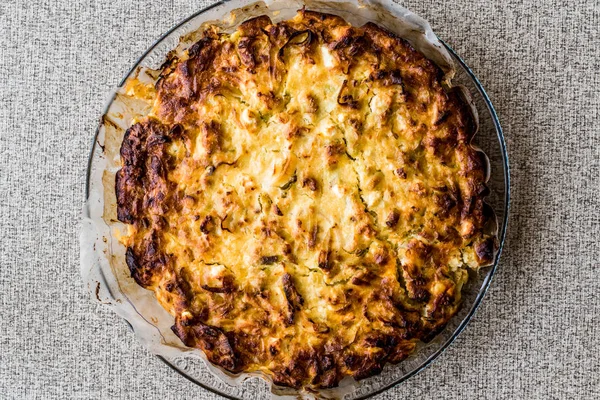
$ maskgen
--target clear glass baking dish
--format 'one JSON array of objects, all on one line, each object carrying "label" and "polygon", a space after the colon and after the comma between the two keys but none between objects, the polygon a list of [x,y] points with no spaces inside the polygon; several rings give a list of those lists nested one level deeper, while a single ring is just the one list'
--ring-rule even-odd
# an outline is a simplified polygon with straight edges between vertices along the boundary
[{"label": "clear glass baking dish", "polygon": [[257,376],[247,375],[239,377],[231,376],[207,363],[200,352],[184,348],[168,329],[173,319],[156,302],[151,293],[138,287],[129,276],[123,261],[124,250],[116,239],[120,226],[114,215],[114,175],[119,165],[118,148],[125,130],[136,113],[143,113],[144,104],[137,104],[126,99],[120,89],[130,77],[137,76],[147,69],[158,69],[169,51],[177,48],[181,49],[193,43],[194,33],[207,21],[219,23],[225,30],[254,15],[267,14],[275,21],[291,17],[305,3],[308,9],[340,15],[355,25],[361,25],[368,21],[376,22],[406,39],[416,48],[438,64],[452,80],[452,84],[462,86],[468,91],[479,120],[479,129],[473,144],[484,151],[489,161],[489,195],[486,200],[497,216],[499,249],[492,265],[472,274],[463,294],[463,305],[460,311],[432,341],[421,346],[411,357],[396,365],[387,365],[381,374],[358,382],[342,382],[341,388],[320,393],[321,397],[360,399],[375,395],[406,380],[423,369],[445,350],[465,327],[485,295],[499,262],[506,232],[510,193],[509,168],[504,138],[498,118],[488,96],[477,78],[460,57],[434,34],[426,22],[402,7],[377,1],[318,1],[282,0],[248,5],[242,0],[224,0],[193,14],[166,33],[146,51],[127,74],[109,100],[94,139],[88,165],[86,196],[81,234],[81,265],[83,281],[95,299],[111,308],[126,320],[142,343],[177,372],[206,389],[227,398],[265,398],[275,394],[297,398],[297,394],[271,386],[269,382]]}]

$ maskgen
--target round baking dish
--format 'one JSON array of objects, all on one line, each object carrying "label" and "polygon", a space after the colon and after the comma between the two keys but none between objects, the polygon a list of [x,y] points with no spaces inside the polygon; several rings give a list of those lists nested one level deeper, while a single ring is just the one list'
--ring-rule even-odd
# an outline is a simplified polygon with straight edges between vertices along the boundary
[{"label": "round baking dish", "polygon": [[[461,310],[431,342],[424,344],[407,359],[396,365],[387,365],[381,374],[358,382],[344,382],[339,388],[322,392],[319,396],[352,399],[367,398],[399,384],[419,372],[441,354],[466,326],[486,293],[499,262],[506,232],[510,191],[508,159],[502,130],[491,101],[476,76],[454,50],[435,36],[427,23],[408,11],[394,4],[381,4],[377,1],[346,2],[336,1],[269,1],[255,9],[250,6],[239,9],[245,2],[238,0],[224,0],[193,14],[166,33],[146,51],[127,74],[119,86],[144,68],[158,69],[168,52],[180,45],[181,38],[196,30],[208,21],[219,20],[232,13],[240,20],[264,12],[263,6],[269,7],[274,16],[296,11],[303,2],[312,10],[346,16],[352,14],[356,22],[371,20],[399,34],[434,61],[452,78],[452,84],[466,87],[478,114],[479,128],[473,143],[485,152],[489,160],[489,195],[485,200],[497,215],[499,248],[492,265],[472,274],[463,293],[463,304]],[[108,305],[128,322],[142,343],[177,372],[206,389],[227,398],[262,398],[272,395],[272,388],[277,395],[294,395],[287,390],[279,390],[260,377],[249,375],[239,378],[229,376],[207,363],[198,351],[191,351],[176,345],[157,321],[167,317],[153,306],[151,293],[144,294],[140,287],[139,295],[131,295],[126,269],[115,267],[115,262],[120,256],[114,220],[110,218],[112,200],[106,190],[111,184],[111,172],[118,160],[118,153],[107,151],[107,145],[121,141],[115,135],[126,126],[111,128],[115,122],[106,117],[111,113],[124,114],[137,105],[120,102],[118,88],[107,105],[99,128],[95,135],[89,160],[86,187],[86,201],[81,236],[81,265],[84,282],[97,301]]]}]

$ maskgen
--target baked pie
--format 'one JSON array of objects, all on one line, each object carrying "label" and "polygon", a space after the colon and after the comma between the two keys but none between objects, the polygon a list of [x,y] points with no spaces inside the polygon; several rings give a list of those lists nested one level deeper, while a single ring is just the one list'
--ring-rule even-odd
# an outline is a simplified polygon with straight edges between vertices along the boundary
[{"label": "baked pie", "polygon": [[334,387],[346,376],[362,379],[379,373],[386,363],[398,363],[412,353],[418,342],[431,340],[458,310],[468,273],[492,262],[497,241],[488,228],[494,215],[485,208],[486,156],[469,145],[477,127],[470,106],[459,90],[446,86],[443,72],[407,42],[373,23],[356,28],[337,16],[302,10],[292,19],[275,23],[264,15],[244,22],[231,35],[212,25],[204,31],[202,38],[179,56],[172,53],[152,85],[133,78],[124,90],[152,103],[151,111],[128,128],[121,146],[122,168],[117,172],[116,187],[118,219],[129,226],[122,240],[127,247],[126,262],[136,283],[154,292],[159,303],[174,316],[173,330],[186,346],[201,349],[211,362],[232,373],[262,372],[280,386],[315,390]]}]

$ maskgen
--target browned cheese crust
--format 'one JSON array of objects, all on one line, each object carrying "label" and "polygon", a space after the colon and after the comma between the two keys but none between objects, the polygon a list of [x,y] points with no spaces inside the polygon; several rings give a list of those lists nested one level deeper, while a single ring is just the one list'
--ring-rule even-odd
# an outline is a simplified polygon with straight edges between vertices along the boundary
[{"label": "browned cheese crust", "polygon": [[469,271],[492,262],[495,239],[483,229],[491,217],[484,212],[485,168],[483,156],[469,145],[475,129],[471,111],[457,91],[443,87],[441,70],[401,39],[371,23],[357,29],[336,16],[301,10],[294,19],[274,24],[265,16],[246,21],[230,36],[213,27],[180,58],[172,58],[163,68],[157,85],[129,82],[130,94],[152,100],[152,111],[126,131],[121,150],[123,166],[117,173],[116,188],[119,220],[130,225],[124,240],[131,275],[140,285],[155,292],[158,300],[175,318],[173,329],[185,345],[201,349],[211,362],[233,373],[261,371],[283,386],[313,389],[335,387],[345,375],[360,379],[378,374],[386,363],[398,363],[410,354],[418,342],[430,340],[458,310]]}]

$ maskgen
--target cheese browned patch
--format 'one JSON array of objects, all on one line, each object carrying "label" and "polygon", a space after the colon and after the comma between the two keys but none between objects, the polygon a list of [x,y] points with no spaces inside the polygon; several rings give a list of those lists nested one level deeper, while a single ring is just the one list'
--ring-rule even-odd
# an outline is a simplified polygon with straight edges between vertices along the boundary
[{"label": "cheese browned patch", "polygon": [[164,68],[154,88],[130,81],[131,92],[154,101],[151,113],[128,129],[121,148],[122,164],[116,185],[119,220],[131,225],[130,234],[123,239],[127,247],[127,263],[137,283],[155,292],[158,300],[175,318],[174,331],[187,346],[203,349],[210,361],[232,372],[263,371],[279,386],[316,388],[335,387],[345,375],[360,379],[379,373],[386,362],[399,362],[410,354],[418,341],[430,339],[457,312],[469,270],[491,262],[495,239],[483,230],[490,217],[484,213],[485,169],[482,156],[469,145],[475,129],[470,110],[457,92],[442,85],[442,72],[406,42],[371,23],[357,29],[336,16],[301,10],[294,19],[274,24],[266,16],[248,20],[229,36],[212,28],[179,59],[173,59]]}]

